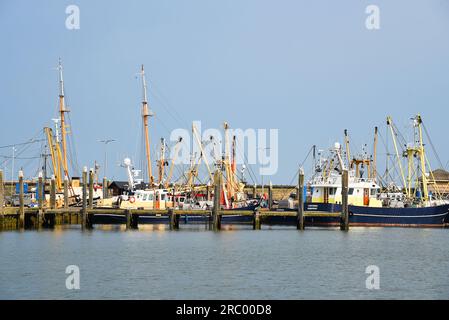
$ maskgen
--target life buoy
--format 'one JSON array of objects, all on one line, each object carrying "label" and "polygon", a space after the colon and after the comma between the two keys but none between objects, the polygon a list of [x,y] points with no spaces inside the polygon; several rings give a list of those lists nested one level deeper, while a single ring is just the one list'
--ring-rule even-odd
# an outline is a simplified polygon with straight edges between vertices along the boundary
[{"label": "life buoy", "polygon": [[129,201],[130,203],[134,203],[135,202],[135,198],[136,197],[133,196],[129,197]]}]

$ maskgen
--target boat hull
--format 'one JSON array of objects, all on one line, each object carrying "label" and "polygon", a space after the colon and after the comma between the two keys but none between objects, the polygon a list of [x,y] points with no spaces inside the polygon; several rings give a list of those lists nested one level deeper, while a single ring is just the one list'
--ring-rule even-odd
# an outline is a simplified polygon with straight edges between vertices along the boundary
[{"label": "boat hull", "polygon": [[[448,220],[449,205],[443,205],[430,207],[412,208],[383,208],[375,207],[353,206],[349,205],[349,222],[351,226],[406,227],[444,227]],[[336,204],[312,203],[305,203],[304,207],[306,212],[321,212],[336,213],[341,212],[341,205]],[[306,225],[339,225],[341,219],[337,217],[305,217]]]}]

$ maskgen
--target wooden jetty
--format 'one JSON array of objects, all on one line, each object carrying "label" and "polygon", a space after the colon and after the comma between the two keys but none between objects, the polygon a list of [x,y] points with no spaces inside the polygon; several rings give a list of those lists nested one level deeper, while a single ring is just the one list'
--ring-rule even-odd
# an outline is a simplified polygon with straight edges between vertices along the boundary
[{"label": "wooden jetty", "polygon": [[[56,208],[56,183],[53,177],[51,181],[49,207],[44,207],[42,191],[43,181],[41,175],[38,181],[39,199],[37,208],[24,208],[23,172],[19,172],[19,207],[4,207],[4,200],[3,173],[0,169],[0,230],[10,230],[52,228],[56,225],[73,224],[78,224],[84,229],[91,229],[94,225],[95,216],[110,217],[119,217],[120,223],[126,224],[126,229],[138,229],[139,223],[139,217],[152,216],[163,218],[173,231],[180,228],[181,217],[204,217],[212,230],[220,230],[222,225],[222,217],[229,216],[248,217],[247,221],[251,221],[254,230],[260,230],[263,223],[273,217],[296,219],[296,229],[305,230],[305,217],[327,217],[340,218],[341,224],[341,230],[345,231],[349,229],[348,209],[347,202],[348,178],[347,171],[343,171],[343,213],[332,213],[304,211],[304,207],[300,205],[296,211],[275,211],[271,209],[257,209],[253,211],[243,210],[221,210],[218,197],[214,197],[214,207],[210,210],[180,210],[172,208],[161,210],[102,208],[94,208],[93,203],[93,173],[84,168],[82,176],[83,189],[82,200],[82,207],[68,207],[68,197],[64,197],[64,204],[62,208]],[[299,203],[303,203],[304,174],[301,169],[299,176],[298,189]],[[214,193],[221,194],[221,172],[217,171],[215,176]],[[65,178],[63,187],[66,191],[68,182]]]}]

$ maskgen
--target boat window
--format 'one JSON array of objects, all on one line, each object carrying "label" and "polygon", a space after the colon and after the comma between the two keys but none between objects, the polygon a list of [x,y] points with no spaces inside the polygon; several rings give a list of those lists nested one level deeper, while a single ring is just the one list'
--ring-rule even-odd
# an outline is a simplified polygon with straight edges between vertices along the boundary
[{"label": "boat window", "polygon": [[378,192],[378,190],[376,189],[371,189],[371,196],[375,196]]},{"label": "boat window", "polygon": [[349,188],[348,193],[349,195],[353,195],[354,193],[354,188]]},{"label": "boat window", "polygon": [[153,201],[153,197],[154,198],[152,193],[151,195],[150,193],[149,197],[149,201]]},{"label": "boat window", "polygon": [[163,194],[161,196],[161,201],[164,201],[165,200],[165,196],[167,195]]},{"label": "boat window", "polygon": [[329,188],[329,195],[333,195],[332,196],[336,194],[336,192],[337,188]]},{"label": "boat window", "polygon": [[143,197],[143,201],[146,201],[147,199],[147,194],[144,194]]}]

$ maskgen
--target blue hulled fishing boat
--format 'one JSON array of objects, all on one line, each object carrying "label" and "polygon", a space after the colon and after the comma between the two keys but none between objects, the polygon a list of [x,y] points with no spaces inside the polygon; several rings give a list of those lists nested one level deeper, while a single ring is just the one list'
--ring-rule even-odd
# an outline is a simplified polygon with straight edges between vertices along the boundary
[{"label": "blue hulled fishing boat", "polygon": [[[376,226],[383,227],[387,226],[406,227],[443,227],[449,222],[449,201],[442,196],[429,165],[428,159],[425,152],[423,138],[423,125],[421,117],[417,115],[413,119],[413,143],[398,143],[396,139],[403,136],[399,134],[397,128],[390,117],[387,118],[387,124],[392,137],[399,176],[402,186],[398,186],[393,181],[387,182],[387,178],[391,176],[392,169],[386,168],[387,173],[383,177],[377,174],[376,162],[377,128],[375,129],[374,150],[374,156],[369,156],[365,149],[360,156],[351,158],[348,133],[345,129],[345,151],[338,142],[324,158],[320,152],[319,159],[314,162],[314,171],[312,178],[308,181],[306,201],[304,208],[305,212],[338,213],[342,211],[342,170],[347,169],[349,174],[348,193],[349,221],[351,226]],[[305,217],[305,224],[319,226],[340,225],[340,217],[324,216]],[[403,172],[406,167],[407,173]]]}]

